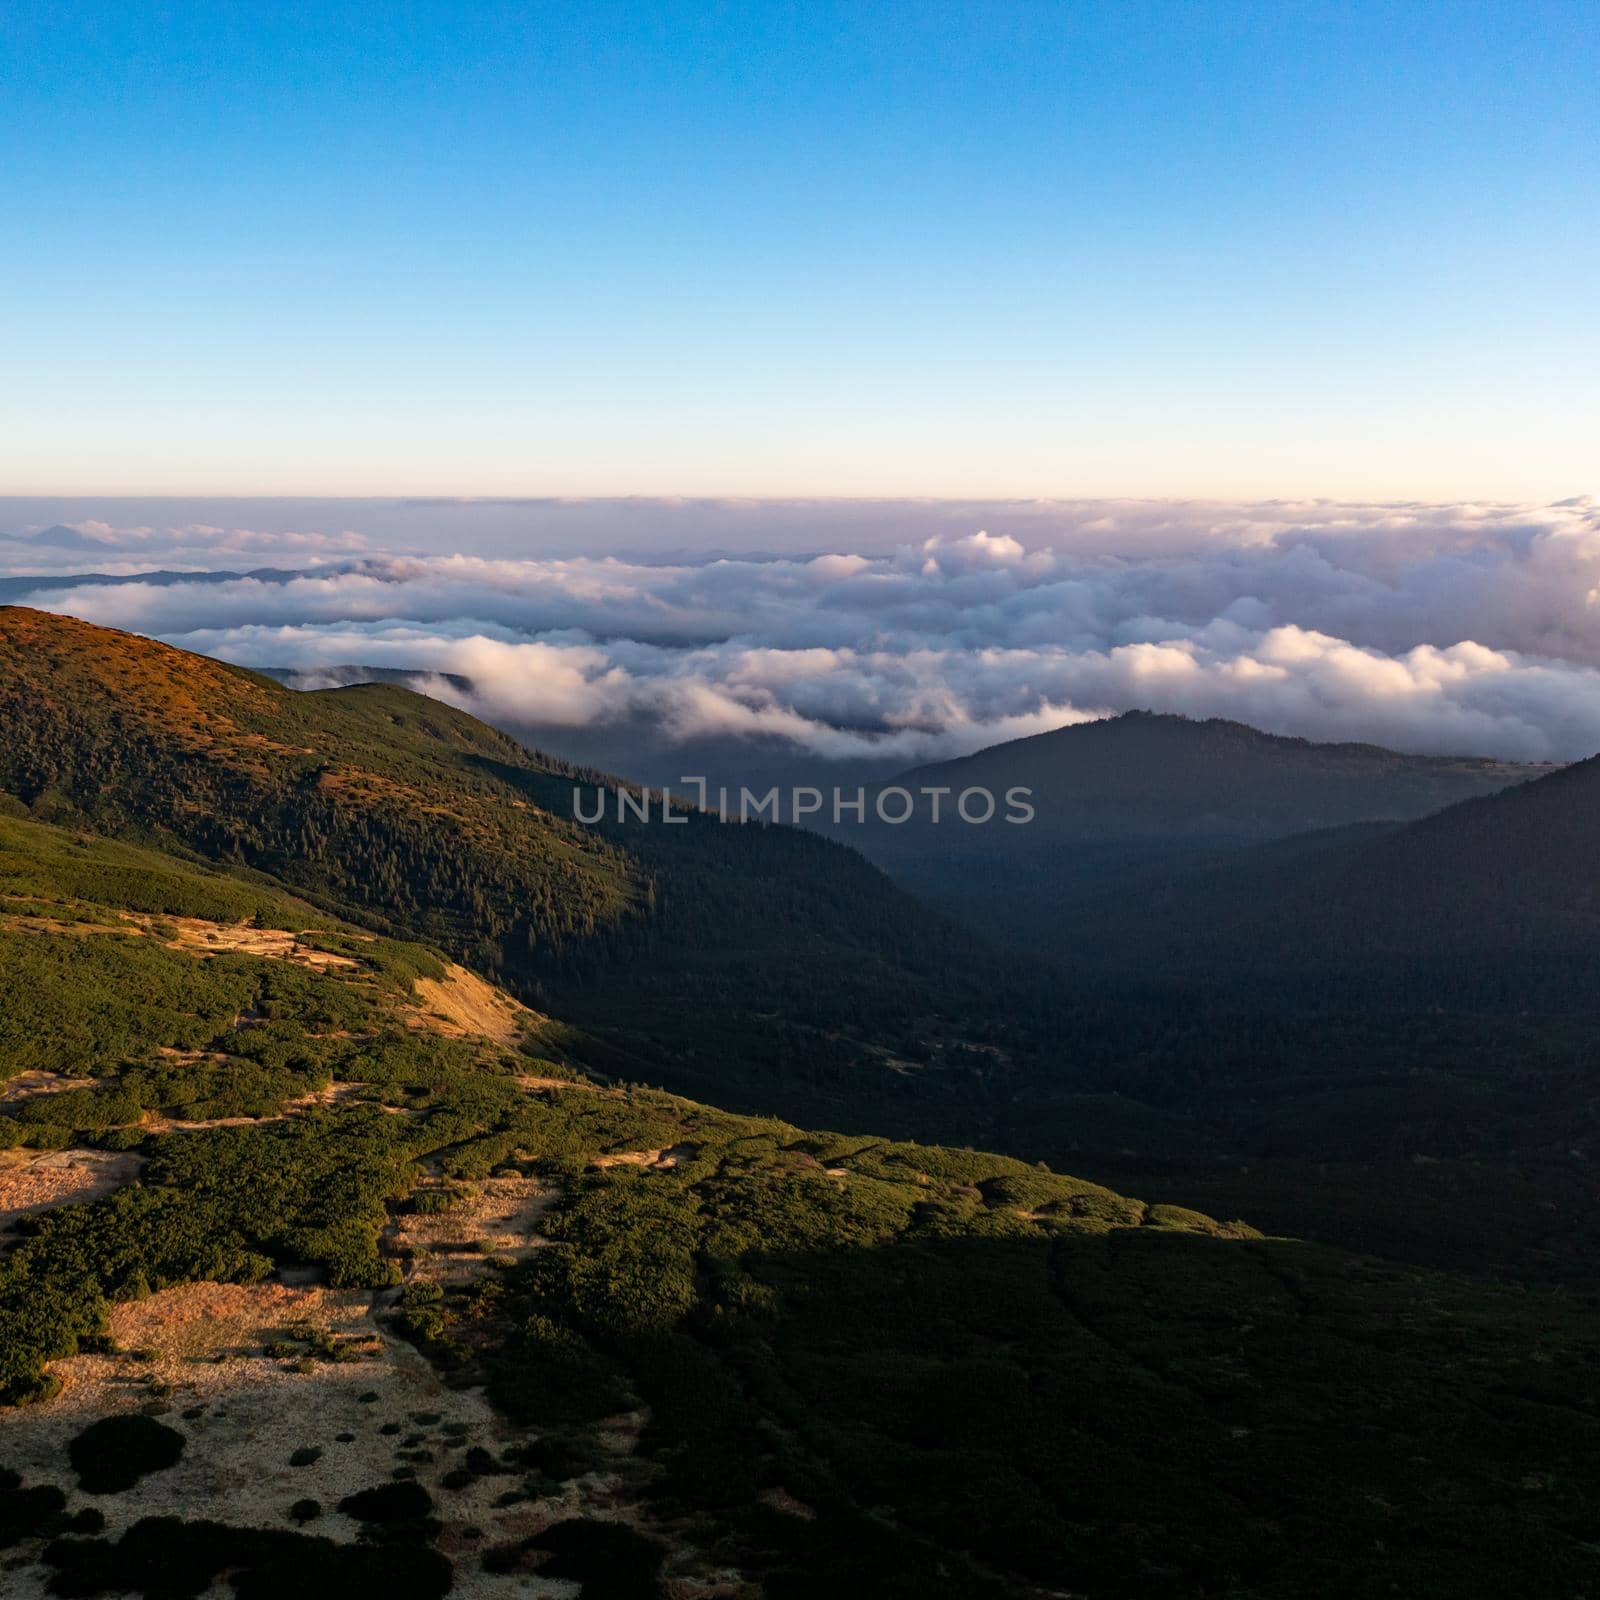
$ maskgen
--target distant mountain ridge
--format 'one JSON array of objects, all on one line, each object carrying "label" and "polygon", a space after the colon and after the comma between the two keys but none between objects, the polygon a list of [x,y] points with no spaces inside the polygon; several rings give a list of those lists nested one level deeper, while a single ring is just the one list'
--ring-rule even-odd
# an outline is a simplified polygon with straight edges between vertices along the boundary
[{"label": "distant mountain ridge", "polygon": [[1586,1011],[1597,1005],[1600,952],[1600,756],[1565,767],[1402,755],[1370,745],[1325,745],[1267,735],[1237,724],[1137,713],[1008,745],[905,775],[904,786],[1032,786],[1037,818],[1030,826],[868,828],[863,848],[903,884],[992,934],[1048,953],[1079,978],[1146,981],[1151,973],[1223,992],[1409,1006]]},{"label": "distant mountain ridge", "polygon": [[465,675],[419,668],[402,668],[343,663],[320,667],[265,666],[256,670],[291,689],[299,691],[351,687],[363,684],[392,684],[424,693],[429,682],[441,681],[462,692],[471,692],[473,681]]},{"label": "distant mountain ridge", "polygon": [[1036,828],[1087,837],[1268,837],[1379,819],[1407,820],[1552,769],[1486,758],[1406,755],[1371,743],[1326,743],[1267,733],[1235,721],[1138,710],[985,748],[973,755],[914,769],[894,781],[914,788],[926,784],[1032,787]]},{"label": "distant mountain ridge", "polygon": [[[1125,966],[1151,958],[1217,982],[1246,969],[1296,993],[1366,994],[1371,1001],[1494,1010],[1594,1010],[1600,1007],[1600,762],[1598,756],[1492,795],[1467,800],[1400,828],[1327,834],[1288,859],[1267,850],[1217,861],[1205,869],[1151,874],[1140,883],[1146,910],[1102,923],[1100,950]],[[1109,955],[1105,928],[1121,928],[1121,957]]]},{"label": "distant mountain ridge", "polygon": [[1083,920],[1079,897],[1122,882],[1129,872],[1293,836],[1375,822],[1404,822],[1539,776],[1554,769],[1483,758],[1415,756],[1364,743],[1324,743],[1270,734],[1232,721],[1136,711],[987,748],[971,756],[912,769],[893,782],[902,787],[983,788],[1001,800],[1012,787],[1031,790],[1032,822],[966,826],[948,818],[934,826],[925,807],[902,826],[870,820],[865,827],[828,830],[858,847],[906,888],[1002,942],[1047,952],[1066,923]]},{"label": "distant mountain ridge", "polygon": [[63,524],[55,524],[35,534],[22,538],[20,542],[49,549],[66,550],[104,550],[110,548],[108,541],[95,538],[76,528]]},{"label": "distant mountain ridge", "polygon": [[[285,584],[303,576],[302,571],[259,567],[248,571],[159,569],[125,574],[91,573],[63,574],[31,574],[0,577],[0,605],[18,603],[40,593],[88,587],[114,587],[138,584],[162,587],[191,583],[218,584],[249,579],[264,583]],[[321,569],[330,572],[335,568]]]}]

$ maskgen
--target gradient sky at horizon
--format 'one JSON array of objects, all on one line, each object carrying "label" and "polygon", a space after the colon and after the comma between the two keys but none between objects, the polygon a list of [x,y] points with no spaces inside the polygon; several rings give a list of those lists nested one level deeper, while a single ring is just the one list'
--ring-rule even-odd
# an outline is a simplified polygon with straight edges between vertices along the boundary
[{"label": "gradient sky at horizon", "polygon": [[9,236],[0,271],[0,494],[1407,495],[1548,500],[1596,490],[1600,373],[1600,9],[1593,4],[880,4],[57,5],[25,2],[0,11],[0,197]]}]

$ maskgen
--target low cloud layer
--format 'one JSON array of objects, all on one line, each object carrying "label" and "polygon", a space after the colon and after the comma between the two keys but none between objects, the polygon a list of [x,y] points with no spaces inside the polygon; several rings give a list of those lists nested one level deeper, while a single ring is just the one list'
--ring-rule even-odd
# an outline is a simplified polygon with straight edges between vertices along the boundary
[{"label": "low cloud layer", "polygon": [[[42,576],[37,591],[9,596],[252,665],[327,669],[351,662],[467,676],[470,692],[437,677],[431,690],[496,722],[584,752],[579,733],[635,728],[659,744],[753,740],[819,758],[918,762],[1133,706],[1225,717],[1311,738],[1361,738],[1411,750],[1570,760],[1600,751],[1600,503],[1587,499],[1549,507],[1103,504],[1014,510],[1005,524],[902,541],[889,552],[652,561],[587,556],[517,560],[465,555],[364,555],[358,532],[249,537],[207,528],[213,546],[305,568],[290,578],[69,587]],[[134,562],[159,543],[155,532],[79,527]]]},{"label": "low cloud layer", "polygon": [[68,524],[59,523],[0,535],[0,572],[39,575],[95,573],[126,574],[160,568],[179,570],[214,570],[235,566],[249,569],[274,564],[314,565],[362,554],[369,548],[365,535],[351,530],[328,532],[284,528],[265,530],[197,522],[163,525],[114,523],[92,518]]}]

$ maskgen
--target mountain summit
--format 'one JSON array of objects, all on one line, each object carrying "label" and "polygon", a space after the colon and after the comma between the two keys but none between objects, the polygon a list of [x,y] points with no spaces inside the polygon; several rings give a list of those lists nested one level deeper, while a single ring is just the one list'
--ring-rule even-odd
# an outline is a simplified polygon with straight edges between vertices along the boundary
[{"label": "mountain summit", "polygon": [[36,547],[66,551],[101,551],[110,547],[107,542],[96,538],[68,525],[56,524],[20,541]]},{"label": "mountain summit", "polygon": [[1408,755],[1368,743],[1323,743],[1271,734],[1234,721],[1134,711],[1113,718],[1080,724],[986,748],[971,756],[912,770],[896,781],[905,785],[1028,786],[1034,794],[1037,830],[1080,838],[1264,838],[1370,820],[1416,818],[1460,800],[1502,789],[1547,769],[1482,758]]},{"label": "mountain summit", "polygon": [[1552,769],[1482,758],[1417,756],[1362,743],[1324,743],[1269,734],[1237,722],[1137,711],[989,747],[971,756],[915,769],[893,781],[903,787],[984,788],[999,798],[1015,787],[1029,789],[1035,818],[1027,825],[933,826],[923,808],[905,825],[836,830],[909,890],[1003,942],[1027,949],[1048,949],[1065,923],[1078,919],[1079,897],[1145,867],[1332,828],[1418,819],[1453,803],[1503,790]]}]

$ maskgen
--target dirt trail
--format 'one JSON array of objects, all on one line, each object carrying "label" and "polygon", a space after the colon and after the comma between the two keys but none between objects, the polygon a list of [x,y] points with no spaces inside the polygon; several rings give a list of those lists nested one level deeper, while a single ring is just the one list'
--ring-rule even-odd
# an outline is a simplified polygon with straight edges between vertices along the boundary
[{"label": "dirt trail", "polygon": [[[365,1082],[351,1080],[336,1082],[320,1090],[287,1101],[282,1111],[262,1116],[245,1115],[193,1120],[147,1116],[139,1125],[141,1133],[156,1134],[178,1131],[201,1131],[223,1127],[247,1126],[281,1121],[316,1109],[330,1107],[358,1097],[368,1086]],[[393,1115],[420,1115],[412,1109],[382,1105],[378,1109]]]},{"label": "dirt trail", "polygon": [[25,1071],[9,1079],[0,1089],[0,1104],[15,1104],[43,1096],[77,1088],[94,1087],[95,1079],[74,1077],[41,1069]]},{"label": "dirt trail", "polygon": [[520,1087],[531,1092],[546,1090],[563,1090],[574,1089],[593,1093],[599,1092],[596,1085],[588,1081],[533,1074],[518,1074],[514,1080]]},{"label": "dirt trail", "polygon": [[361,964],[353,958],[315,948],[300,941],[315,930],[292,931],[258,927],[249,922],[227,923],[184,917],[158,917],[144,913],[118,912],[119,922],[112,924],[59,920],[33,914],[0,916],[0,927],[13,931],[81,937],[120,935],[127,937],[153,937],[167,948],[192,953],[239,953],[292,961],[318,971],[355,968]]}]

